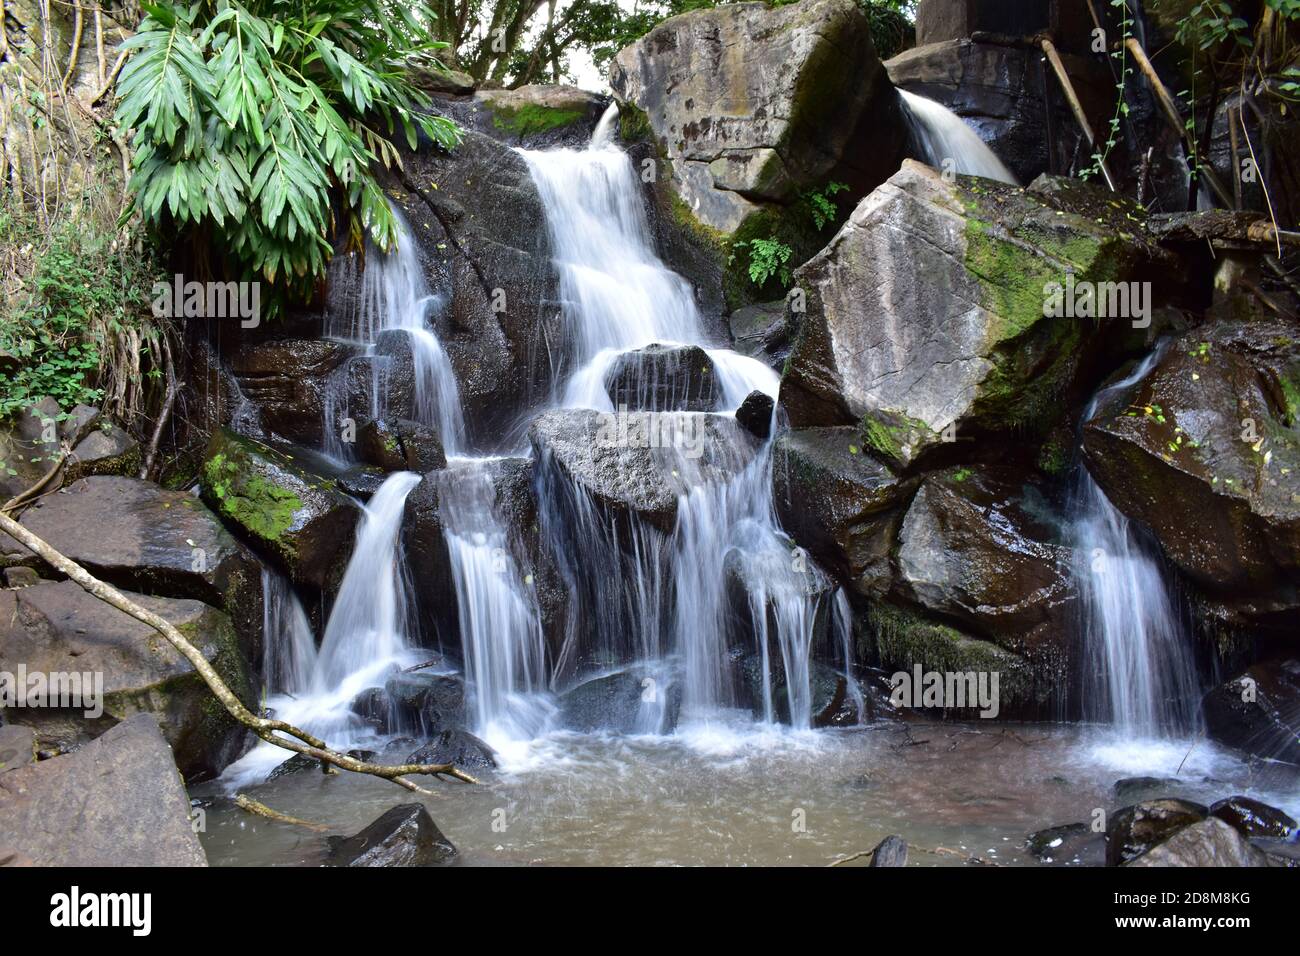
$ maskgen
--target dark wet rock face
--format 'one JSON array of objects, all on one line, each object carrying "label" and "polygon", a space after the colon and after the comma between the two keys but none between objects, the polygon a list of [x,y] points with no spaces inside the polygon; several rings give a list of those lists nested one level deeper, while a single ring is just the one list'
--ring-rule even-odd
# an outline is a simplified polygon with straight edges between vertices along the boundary
[{"label": "dark wet rock face", "polygon": [[772,302],[758,303],[738,309],[728,316],[729,327],[734,341],[735,350],[746,356],[760,360],[778,370],[782,367],[789,352],[792,329],[786,300],[779,300]]},{"label": "dark wet rock face", "polygon": [[898,836],[892,835],[887,837],[873,849],[869,867],[903,867],[907,865],[908,855],[908,849],[906,841]]},{"label": "dark wet rock face", "polygon": [[621,355],[606,373],[605,386],[614,408],[624,407],[632,411],[715,411],[722,399],[721,388],[714,364],[703,348],[696,346],[674,346],[653,345]]},{"label": "dark wet rock face", "polygon": [[748,395],[736,411],[736,420],[745,430],[758,439],[765,441],[771,434],[775,402],[771,396],[764,392],[756,390]]},{"label": "dark wet rock face", "polygon": [[1190,331],[1174,342],[1144,380],[1111,397],[1084,428],[1084,445],[1091,473],[1119,509],[1151,530],[1168,557],[1205,593],[1209,618],[1231,626],[1291,630],[1300,607],[1300,395],[1300,341],[1290,326],[1276,322],[1237,323],[1219,322]]},{"label": "dark wet rock face", "polygon": [[404,804],[392,808],[359,833],[347,838],[329,837],[328,865],[342,867],[423,867],[445,863],[458,854],[455,846],[444,836],[421,804]]},{"label": "dark wet rock face", "polygon": [[[70,707],[37,706],[7,710],[8,719],[33,726],[43,748],[67,751],[81,745],[142,710],[154,715],[186,778],[214,776],[241,753],[246,732],[216,701],[193,667],[153,629],[96,598],[71,581],[41,584],[18,591],[0,591],[0,659],[11,672],[21,663],[29,673],[79,675],[81,691]],[[172,623],[196,646],[230,688],[251,709],[256,710],[257,699],[251,674],[227,615],[195,600],[157,598],[127,592],[129,598]]]},{"label": "dark wet rock face", "polygon": [[1295,732],[1296,715],[1300,712],[1300,660],[1289,659],[1264,662],[1254,665],[1237,677],[1210,691],[1202,701],[1207,735],[1210,739],[1253,755],[1300,765],[1300,745]]},{"label": "dark wet rock face", "polygon": [[1107,865],[1116,866],[1130,861],[1165,841],[1182,829],[1205,819],[1209,811],[1203,805],[1172,798],[1145,802],[1121,809],[1112,814],[1107,831]]},{"label": "dark wet rock face", "polygon": [[0,861],[9,856],[40,866],[104,867],[125,866],[207,866],[206,857],[189,818],[189,803],[168,746],[151,715],[136,714],[75,752],[0,774]]},{"label": "dark wet rock face", "polygon": [[324,438],[326,389],[334,372],[360,350],[357,346],[318,338],[279,338],[244,342],[230,352],[229,367],[243,397],[257,407],[260,413],[260,423],[267,432],[289,442],[319,446]]}]

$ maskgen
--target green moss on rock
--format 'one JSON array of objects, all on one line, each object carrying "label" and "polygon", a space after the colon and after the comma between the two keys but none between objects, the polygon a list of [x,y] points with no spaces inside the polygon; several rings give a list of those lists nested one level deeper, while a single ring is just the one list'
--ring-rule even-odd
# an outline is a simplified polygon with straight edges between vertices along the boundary
[{"label": "green moss on rock", "polygon": [[585,110],[575,108],[553,107],[530,103],[517,106],[493,106],[493,123],[496,128],[523,138],[574,124],[583,120],[587,115]]}]

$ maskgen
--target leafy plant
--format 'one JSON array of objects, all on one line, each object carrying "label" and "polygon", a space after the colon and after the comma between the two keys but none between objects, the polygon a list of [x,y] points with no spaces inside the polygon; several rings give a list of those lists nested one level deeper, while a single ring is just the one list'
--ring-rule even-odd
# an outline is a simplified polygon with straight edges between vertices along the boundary
[{"label": "leafy plant", "polygon": [[431,101],[408,79],[408,65],[444,45],[431,38],[432,11],[422,3],[391,0],[314,0],[297,4],[278,0],[199,0],[192,8],[173,3],[141,3],[147,15],[125,47],[133,52],[118,81],[117,123],[133,130],[134,174],[131,179],[134,207],[154,227],[187,226],[198,244],[225,251],[244,278],[264,278],[275,290],[305,292],[324,271],[332,251],[333,200],[338,198],[352,244],[360,245],[366,234],[385,251],[396,241],[397,222],[376,179],[377,167],[401,164],[393,139],[400,134],[413,149],[421,132],[444,149],[456,145],[460,133],[450,120],[418,111]]},{"label": "leafy plant", "polygon": [[733,251],[729,261],[734,261],[737,251],[748,250],[748,274],[751,282],[760,287],[764,285],[774,277],[779,277],[782,286],[789,286],[792,278],[788,264],[793,252],[792,247],[773,237],[740,241],[733,244]]},{"label": "leafy plant", "polygon": [[840,192],[846,191],[850,188],[846,184],[839,182],[829,182],[822,189],[808,192],[804,196],[805,203],[818,231],[824,230],[825,226],[834,222],[839,214],[839,209],[833,197]]}]

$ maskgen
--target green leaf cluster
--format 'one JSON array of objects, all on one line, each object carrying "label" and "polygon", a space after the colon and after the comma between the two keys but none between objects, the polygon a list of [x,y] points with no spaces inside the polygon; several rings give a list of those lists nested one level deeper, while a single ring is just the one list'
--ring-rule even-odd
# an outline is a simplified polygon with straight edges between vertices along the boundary
[{"label": "green leaf cluster", "polygon": [[431,102],[408,78],[408,68],[444,45],[432,38],[433,13],[423,3],[386,0],[200,0],[190,7],[169,3],[141,3],[147,15],[125,47],[132,53],[118,81],[117,123],[133,132],[132,204],[147,222],[161,230],[186,229],[196,241],[229,257],[229,272],[270,283],[273,292],[307,293],[329,264],[338,209],[352,243],[359,246],[366,236],[387,251],[397,239],[397,221],[375,177],[380,168],[401,164],[394,141],[399,135],[414,149],[421,133],[443,149],[456,145],[460,132],[450,120],[424,112]]}]

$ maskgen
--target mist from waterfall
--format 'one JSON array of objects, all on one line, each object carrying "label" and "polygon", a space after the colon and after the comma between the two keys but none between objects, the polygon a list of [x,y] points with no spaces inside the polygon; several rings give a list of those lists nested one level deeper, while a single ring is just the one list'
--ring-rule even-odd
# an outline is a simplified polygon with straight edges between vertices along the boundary
[{"label": "mist from waterfall", "polygon": [[[1091,677],[1084,691],[1085,718],[1109,724],[1131,738],[1154,738],[1192,731],[1199,717],[1199,684],[1190,641],[1155,553],[1100,488],[1081,461],[1070,509],[1072,544],[1075,550],[1074,575],[1081,599],[1083,638],[1089,665],[1082,670]],[[1110,395],[1128,389],[1148,375],[1161,354],[1158,348],[1121,380],[1096,393],[1081,419],[1087,423]]]},{"label": "mist from waterfall", "polygon": [[945,169],[945,161],[951,161],[953,172],[992,179],[1018,186],[1018,181],[971,127],[952,111],[931,99],[900,89],[899,93],[916,144],[923,153],[925,162],[937,169]]}]

